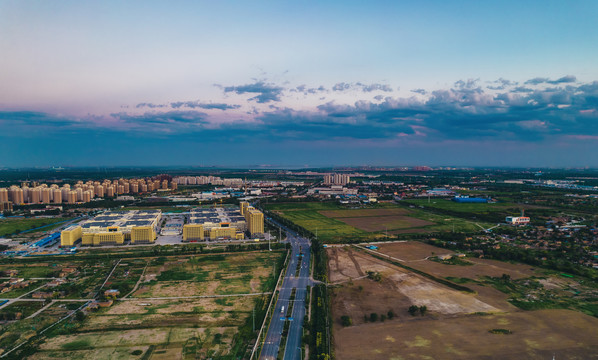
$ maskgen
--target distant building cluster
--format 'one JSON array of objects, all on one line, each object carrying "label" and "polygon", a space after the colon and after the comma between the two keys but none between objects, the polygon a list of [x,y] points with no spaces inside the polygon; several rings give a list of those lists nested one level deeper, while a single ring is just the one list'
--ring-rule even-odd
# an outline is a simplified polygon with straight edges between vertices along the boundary
[{"label": "distant building cluster", "polygon": [[509,216],[505,219],[508,224],[515,225],[525,225],[529,224],[531,218],[524,216],[517,217]]},{"label": "distant building cluster", "polygon": [[153,243],[157,236],[157,231],[162,214],[160,210],[135,210],[124,212],[106,212],[91,219],[76,225],[71,226],[62,231],[61,236],[61,247],[68,247],[73,246],[77,241],[81,240],[82,245],[92,246],[105,245],[120,245],[124,244],[125,240],[130,240],[131,244],[148,243]]},{"label": "distant building cluster", "polygon": [[221,179],[220,177],[208,176],[179,176],[174,178],[173,177],[173,182],[179,185],[204,185],[208,184],[213,185],[217,185],[233,187],[240,187],[244,185],[244,180],[240,178],[229,178]]},{"label": "distant building cluster", "polygon": [[350,181],[350,177],[349,175],[341,174],[326,174],[324,175],[323,184],[326,185],[339,185],[343,186],[348,184]]},{"label": "distant building cluster", "polygon": [[124,194],[133,194],[150,192],[160,190],[177,189],[177,183],[166,180],[138,179],[121,179],[116,180],[90,181],[84,182],[78,181],[72,188],[70,184],[66,184],[61,187],[55,184],[50,185],[42,184],[29,187],[26,183],[19,187],[14,185],[9,188],[0,188],[0,204],[10,203],[14,205],[33,204],[55,204],[64,203],[73,204],[83,202],[88,202],[95,198],[114,197]]}]

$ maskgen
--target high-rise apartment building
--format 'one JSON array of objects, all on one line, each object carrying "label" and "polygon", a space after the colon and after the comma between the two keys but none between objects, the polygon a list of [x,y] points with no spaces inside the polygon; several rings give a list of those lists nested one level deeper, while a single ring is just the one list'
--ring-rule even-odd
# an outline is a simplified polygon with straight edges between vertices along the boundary
[{"label": "high-rise apartment building", "polygon": [[349,175],[341,174],[328,174],[324,175],[324,185],[347,185],[350,181],[350,177]]}]

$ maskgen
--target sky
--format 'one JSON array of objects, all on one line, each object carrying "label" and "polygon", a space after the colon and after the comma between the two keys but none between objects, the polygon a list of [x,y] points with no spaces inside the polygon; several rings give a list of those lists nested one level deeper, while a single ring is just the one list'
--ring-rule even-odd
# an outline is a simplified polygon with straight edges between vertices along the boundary
[{"label": "sky", "polygon": [[306,166],[391,165],[549,167],[598,167],[598,1],[569,1],[332,1],[12,1],[0,0],[0,167],[57,166]]}]

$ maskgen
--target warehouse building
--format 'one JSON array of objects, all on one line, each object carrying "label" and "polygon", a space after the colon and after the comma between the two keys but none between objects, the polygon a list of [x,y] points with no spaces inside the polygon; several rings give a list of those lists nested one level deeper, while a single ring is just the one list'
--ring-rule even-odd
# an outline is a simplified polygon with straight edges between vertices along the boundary
[{"label": "warehouse building", "polygon": [[227,208],[223,207],[209,208],[197,208],[190,211],[189,223],[183,227],[183,241],[198,241],[206,239],[212,240],[225,239],[244,239],[246,230],[253,236],[263,233],[263,214],[259,211],[252,207],[246,202],[241,202],[239,208]]},{"label": "warehouse building", "polygon": [[161,210],[136,210],[125,212],[106,212],[78,225],[70,227],[63,231],[61,237],[61,246],[71,246],[80,239],[82,240],[82,245],[94,246],[103,245],[122,245],[126,240],[130,240],[131,244],[148,243],[153,243],[156,238],[156,230],[161,219]]},{"label": "warehouse building", "polygon": [[244,239],[244,233],[247,229],[247,224],[244,216],[242,216],[240,210],[233,208],[218,207],[214,208],[195,208],[190,211],[189,223],[183,227],[183,241],[198,241],[206,239],[214,240],[223,239]]}]

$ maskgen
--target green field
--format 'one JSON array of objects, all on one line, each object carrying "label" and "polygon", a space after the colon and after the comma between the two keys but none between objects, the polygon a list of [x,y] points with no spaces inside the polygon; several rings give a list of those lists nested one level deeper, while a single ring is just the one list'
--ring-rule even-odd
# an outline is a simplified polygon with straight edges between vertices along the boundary
[{"label": "green field", "polygon": [[[370,216],[364,216],[363,209],[403,209],[408,211],[404,218],[388,223],[389,234],[393,233],[393,228],[398,233],[403,234],[429,232],[478,232],[496,224],[485,221],[475,221],[464,218],[436,213],[418,208],[408,208],[403,205],[385,203],[372,205],[362,209],[351,210],[335,203],[325,202],[307,202],[305,203],[293,203],[267,204],[266,209],[274,212],[288,220],[310,231],[315,234],[317,229],[318,238],[325,242],[365,241],[379,238],[384,236],[384,230],[373,232],[368,232],[358,229],[339,220],[322,215],[319,211],[332,210],[341,210],[342,217],[348,217],[351,212],[355,212],[356,217],[374,218]],[[429,221],[435,224],[419,227],[409,227],[408,217]]]},{"label": "green field", "polygon": [[500,202],[496,203],[460,203],[444,199],[430,199],[430,203],[427,199],[411,199],[407,200],[403,200],[404,203],[433,208],[458,212],[471,213],[479,213],[502,212],[512,208],[514,212],[513,215],[517,215],[518,205],[513,203],[504,203]]},{"label": "green field", "polygon": [[332,241],[341,241],[353,238],[366,238],[370,236],[367,232],[357,229],[342,222],[322,215],[317,211],[328,210],[342,210],[346,208],[334,203],[314,202],[308,202],[304,203],[292,203],[268,204],[265,208],[278,214],[298,225],[301,226],[315,234],[317,232],[318,238],[325,242]]},{"label": "green field", "polygon": [[[53,218],[31,219],[27,219],[23,218],[21,219],[4,219],[0,220],[0,236],[13,235],[11,234],[20,233],[24,231],[29,230],[43,226],[53,224],[64,221],[70,218]],[[47,231],[52,229],[53,227],[49,226],[45,228],[39,230],[41,231]]]}]

